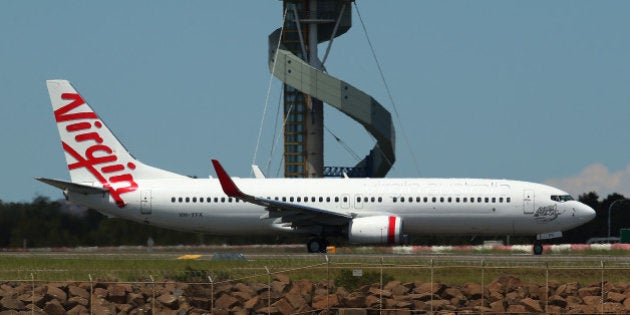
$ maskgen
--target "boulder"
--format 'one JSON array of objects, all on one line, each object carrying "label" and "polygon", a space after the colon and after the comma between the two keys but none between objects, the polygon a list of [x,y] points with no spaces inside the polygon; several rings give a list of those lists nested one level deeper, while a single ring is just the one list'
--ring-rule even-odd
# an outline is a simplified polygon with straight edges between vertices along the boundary
[{"label": "boulder", "polygon": [[25,310],[25,303],[21,301],[16,298],[9,296],[5,297],[0,300],[0,305],[5,309],[15,311]]},{"label": "boulder", "polygon": [[67,294],[60,288],[52,285],[48,285],[46,291],[46,298],[50,300],[53,299],[59,300],[61,302],[65,302],[67,299]]},{"label": "boulder", "polygon": [[364,293],[358,292],[353,292],[351,293],[350,293],[342,299],[341,303],[344,307],[353,308],[365,308],[366,306],[366,296]]},{"label": "boulder", "polygon": [[271,306],[276,308],[281,314],[285,315],[289,315],[294,313],[294,307],[284,298],[277,301],[271,305]]},{"label": "boulder", "polygon": [[461,291],[468,299],[473,300],[480,299],[482,295],[482,288],[480,284],[474,283],[467,283],[462,287]]},{"label": "boulder", "polygon": [[260,302],[260,297],[258,296],[256,296],[247,301],[243,304],[243,308],[248,310],[253,309],[260,307],[261,307]]},{"label": "boulder", "polygon": [[90,293],[85,289],[75,285],[69,285],[68,288],[69,296],[71,297],[75,297],[77,296],[86,299],[86,300],[90,298]]},{"label": "boulder", "polygon": [[72,308],[65,314],[70,315],[86,315],[90,314],[89,310],[83,305],[77,305]]},{"label": "boulder", "polygon": [[622,303],[626,298],[626,295],[616,292],[608,292],[606,296],[606,301],[618,303]]},{"label": "boulder", "polygon": [[312,305],[311,306],[315,309],[325,309],[332,308],[338,305],[339,304],[339,300],[336,294],[328,294],[330,295],[318,296],[313,297]]},{"label": "boulder", "polygon": [[46,303],[43,309],[44,312],[49,315],[62,315],[66,313],[66,311],[64,307],[60,304],[58,300],[53,300],[51,301]]},{"label": "boulder", "polygon": [[178,308],[178,298],[171,294],[163,294],[156,298],[158,302],[165,307],[174,310]]},{"label": "boulder", "polygon": [[239,301],[239,300],[227,294],[222,294],[220,298],[215,301],[214,305],[215,309],[229,309],[236,305]]},{"label": "boulder", "polygon": [[540,304],[540,302],[531,298],[525,298],[520,301],[521,306],[522,304],[526,309],[530,312],[539,313],[543,312],[543,310]]}]

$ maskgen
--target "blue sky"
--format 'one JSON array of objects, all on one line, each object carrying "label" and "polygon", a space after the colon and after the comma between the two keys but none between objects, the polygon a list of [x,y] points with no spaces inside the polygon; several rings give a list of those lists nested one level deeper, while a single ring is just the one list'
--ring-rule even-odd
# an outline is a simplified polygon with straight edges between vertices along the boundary
[{"label": "blue sky", "polygon": [[[550,183],[576,194],[593,190],[603,195],[615,191],[630,196],[630,44],[629,1],[357,1],[401,118],[396,120],[398,161],[388,177],[466,177],[507,178]],[[62,193],[32,179],[39,176],[68,179],[67,171],[45,85],[45,79],[69,79],[77,89],[136,157],[144,162],[179,173],[203,177],[214,174],[209,159],[217,157],[234,176],[249,176],[270,79],[266,61],[268,35],[282,23],[281,1],[62,1],[26,1],[0,2],[0,140],[3,146],[0,168],[0,199],[4,201],[29,201],[37,195],[60,198]],[[352,30],[336,39],[326,66],[330,74],[342,78],[392,108],[355,10]],[[344,116],[327,107],[326,125],[361,157],[374,145],[367,133]],[[280,151],[270,155],[280,83],[274,78],[257,161],[272,176],[277,173]],[[354,165],[355,159],[327,135],[326,142],[326,165]]]}]

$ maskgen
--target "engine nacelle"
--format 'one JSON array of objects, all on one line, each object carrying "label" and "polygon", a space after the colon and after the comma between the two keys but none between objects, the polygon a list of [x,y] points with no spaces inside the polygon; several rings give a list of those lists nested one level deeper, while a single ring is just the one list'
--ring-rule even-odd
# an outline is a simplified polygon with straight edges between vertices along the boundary
[{"label": "engine nacelle", "polygon": [[386,216],[378,216],[358,218],[353,219],[349,226],[348,237],[350,243],[357,244],[398,244],[401,242],[402,228],[402,219],[396,216]]}]

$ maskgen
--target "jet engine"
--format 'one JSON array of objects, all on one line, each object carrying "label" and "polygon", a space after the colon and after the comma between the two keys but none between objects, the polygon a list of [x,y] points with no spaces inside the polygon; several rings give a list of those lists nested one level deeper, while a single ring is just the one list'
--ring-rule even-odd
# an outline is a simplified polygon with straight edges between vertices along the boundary
[{"label": "jet engine", "polygon": [[401,242],[402,228],[402,221],[400,217],[383,215],[381,216],[376,216],[357,218],[353,219],[349,226],[348,237],[350,243],[359,244],[397,244]]}]

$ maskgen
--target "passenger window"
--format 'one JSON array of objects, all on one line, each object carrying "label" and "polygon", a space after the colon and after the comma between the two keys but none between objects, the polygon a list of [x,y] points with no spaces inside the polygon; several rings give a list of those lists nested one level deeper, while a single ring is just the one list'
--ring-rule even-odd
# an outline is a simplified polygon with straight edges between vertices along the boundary
[{"label": "passenger window", "polygon": [[485,197],[485,203],[488,203],[489,202],[489,198],[487,197]]},{"label": "passenger window", "polygon": [[434,204],[437,200],[436,197],[432,197],[432,201]]},{"label": "passenger window", "polygon": [[503,203],[503,197],[500,197],[499,199],[499,203]]},{"label": "passenger window", "polygon": [[301,202],[301,197],[297,197],[297,202]]},{"label": "passenger window", "polygon": [[232,202],[232,198],[230,196],[228,199],[229,204],[230,203]]},{"label": "passenger window", "polygon": [[375,197],[371,197],[371,202],[374,203],[375,201]]},{"label": "passenger window", "polygon": [[171,201],[173,204],[176,200],[176,198],[174,197],[173,198],[172,196]]},{"label": "passenger window", "polygon": [[335,197],[334,201],[337,203],[339,202],[339,197]]},{"label": "passenger window", "polygon": [[467,197],[463,197],[463,203],[467,203]]},{"label": "passenger window", "polygon": [[214,199],[214,203],[218,203],[218,197],[215,197]]},{"label": "passenger window", "polygon": [[451,203],[452,202],[452,198],[450,197],[448,197],[448,203]]},{"label": "passenger window", "polygon": [[428,197],[424,197],[423,199],[426,204],[428,201]]},{"label": "passenger window", "polygon": [[506,200],[507,203],[510,203],[511,201],[511,197],[507,197]]},{"label": "passenger window", "polygon": [[293,202],[294,201],[294,197],[291,196],[289,199],[290,202]]},{"label": "passenger window", "polygon": [[185,198],[186,203],[189,203],[190,202],[190,198],[188,197]]},{"label": "passenger window", "polygon": [[396,203],[397,201],[397,197],[393,197],[393,202]]},{"label": "passenger window", "polygon": [[330,202],[330,197],[326,197],[326,202]]},{"label": "passenger window", "polygon": [[404,203],[405,202],[405,198],[403,197],[401,197],[400,200],[401,203]]},{"label": "passenger window", "polygon": [[477,200],[478,203],[481,203],[482,202],[482,198],[480,197],[478,197]]},{"label": "passenger window", "polygon": [[440,202],[443,203],[444,201],[444,197],[440,197]]},{"label": "passenger window", "polygon": [[197,202],[197,198],[195,197],[192,198],[193,203],[196,203]]},{"label": "passenger window", "polygon": [[311,197],[311,200],[312,202],[316,202],[316,198],[315,197]]},{"label": "passenger window", "polygon": [[378,197],[378,199],[377,199],[380,204],[382,201],[382,197]]},{"label": "passenger window", "polygon": [[368,201],[368,197],[364,197],[364,202],[367,203]]},{"label": "passenger window", "polygon": [[460,203],[460,198],[458,197],[456,197],[455,201],[456,199],[456,203]]},{"label": "passenger window", "polygon": [[319,202],[323,202],[323,197],[319,197]]},{"label": "passenger window", "polygon": [[282,201],[285,202],[286,202],[286,197],[282,197]]},{"label": "passenger window", "polygon": [[496,203],[496,198],[494,197],[492,197],[492,203]]},{"label": "passenger window", "polygon": [[348,202],[348,197],[343,197],[343,202]]},{"label": "passenger window", "polygon": [[207,203],[211,203],[212,202],[212,198],[211,197],[207,197]]}]

